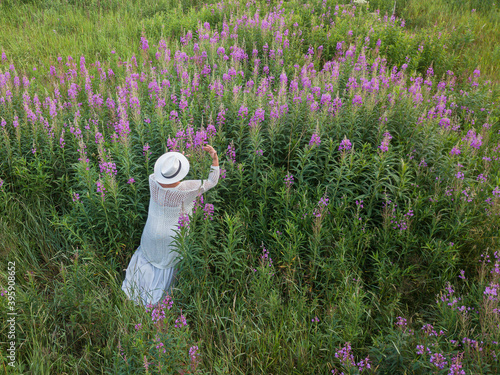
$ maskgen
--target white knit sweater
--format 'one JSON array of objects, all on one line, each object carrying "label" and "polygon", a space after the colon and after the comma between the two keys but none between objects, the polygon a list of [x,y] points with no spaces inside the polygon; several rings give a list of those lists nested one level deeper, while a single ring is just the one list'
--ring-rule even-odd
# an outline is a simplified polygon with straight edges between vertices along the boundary
[{"label": "white knit sweater", "polygon": [[178,221],[181,214],[191,214],[194,206],[194,202],[198,194],[202,194],[216,185],[218,181],[220,172],[218,166],[212,166],[207,180],[185,180],[175,187],[171,188],[164,188],[157,182],[153,173],[149,177],[150,193],[151,195],[147,221],[142,234],[140,245],[144,255],[151,264],[158,268],[163,269],[169,268],[174,266],[180,259],[174,260],[179,254],[170,247],[175,234],[174,230],[179,228]]}]

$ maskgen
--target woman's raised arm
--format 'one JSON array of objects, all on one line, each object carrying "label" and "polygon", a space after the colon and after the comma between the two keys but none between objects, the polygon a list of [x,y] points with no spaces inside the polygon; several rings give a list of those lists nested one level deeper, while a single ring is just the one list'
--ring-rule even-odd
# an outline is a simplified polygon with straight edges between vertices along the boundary
[{"label": "woman's raised arm", "polygon": [[203,149],[209,153],[213,160],[212,166],[219,166],[218,156],[216,151],[212,146],[208,145],[207,146],[203,146]]},{"label": "woman's raised arm", "polygon": [[218,156],[216,150],[212,146],[208,145],[202,148],[209,153],[212,158],[212,165],[210,168],[210,172],[207,180],[194,180],[186,181],[183,187],[188,189],[189,191],[185,200],[187,201],[194,200],[198,194],[202,194],[212,188],[217,184],[220,174]]}]

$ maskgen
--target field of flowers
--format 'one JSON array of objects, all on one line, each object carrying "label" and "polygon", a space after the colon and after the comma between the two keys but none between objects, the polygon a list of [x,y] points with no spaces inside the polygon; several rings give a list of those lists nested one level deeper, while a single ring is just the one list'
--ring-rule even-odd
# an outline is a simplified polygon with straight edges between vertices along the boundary
[{"label": "field of flowers", "polygon": [[[21,67],[0,45],[0,246],[4,260],[0,273],[2,364],[7,373],[57,374],[88,373],[133,374],[495,374],[500,372],[500,254],[498,238],[500,223],[500,114],[498,81],[483,78],[480,66],[467,70],[447,48],[463,36],[447,29],[407,30],[406,21],[381,7],[383,12],[361,0],[348,5],[328,0],[279,2],[230,0],[212,4],[182,3],[168,15],[157,13],[142,25],[132,50],[113,40],[107,51],[98,54],[46,56],[37,64]],[[196,200],[194,215],[180,219],[176,245],[181,256],[178,290],[155,309],[132,305],[120,289],[127,264],[140,241],[149,202],[148,178],[156,160],[165,150],[187,152],[191,165],[188,179],[207,179],[210,161],[200,146],[210,143],[219,153],[221,177],[217,186]],[[8,295],[6,261],[16,262],[17,366],[9,367],[6,349]],[[112,14],[119,3],[103,1],[101,7]]]}]

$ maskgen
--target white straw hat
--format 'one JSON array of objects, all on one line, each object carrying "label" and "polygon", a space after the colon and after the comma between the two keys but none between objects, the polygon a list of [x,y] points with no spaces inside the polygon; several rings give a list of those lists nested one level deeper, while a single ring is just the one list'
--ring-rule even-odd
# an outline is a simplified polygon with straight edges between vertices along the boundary
[{"label": "white straw hat", "polygon": [[178,152],[167,152],[158,158],[155,164],[154,169],[154,175],[156,179],[159,183],[168,184],[174,183],[179,181],[184,178],[187,174],[189,170],[190,166],[188,159],[182,154]]}]

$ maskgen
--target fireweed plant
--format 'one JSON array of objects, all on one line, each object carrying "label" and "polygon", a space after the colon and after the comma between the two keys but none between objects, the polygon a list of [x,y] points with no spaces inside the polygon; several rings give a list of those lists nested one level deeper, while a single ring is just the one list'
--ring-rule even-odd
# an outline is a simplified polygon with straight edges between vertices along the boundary
[{"label": "fireweed plant", "polygon": [[[415,373],[497,373],[498,331],[498,277],[482,268],[476,278],[475,263],[482,253],[498,266],[497,241],[500,208],[500,127],[494,85],[482,79],[479,67],[464,79],[448,69],[443,46],[451,35],[431,33],[421,40],[405,31],[405,20],[369,11],[366,4],[346,5],[321,2],[274,4],[232,1],[202,6],[203,18],[175,39],[149,40],[143,32],[136,54],[100,61],[84,56],[58,56],[48,68],[21,73],[3,52],[0,61],[0,190],[5,202],[18,194],[53,201],[50,226],[75,246],[94,249],[92,254],[113,266],[113,272],[124,268],[138,244],[147,214],[149,176],[156,160],[165,150],[189,153],[191,168],[188,178],[205,179],[210,164],[200,146],[211,143],[218,151],[222,173],[216,190],[197,198],[193,215],[181,215],[176,245],[181,255],[178,293],[149,308],[144,320],[121,326],[107,364],[120,373],[217,371],[253,373]],[[408,328],[403,313],[425,328]],[[453,288],[457,280],[463,284],[460,298]],[[454,298],[468,300],[447,305]],[[439,293],[438,305],[431,303]]]}]

